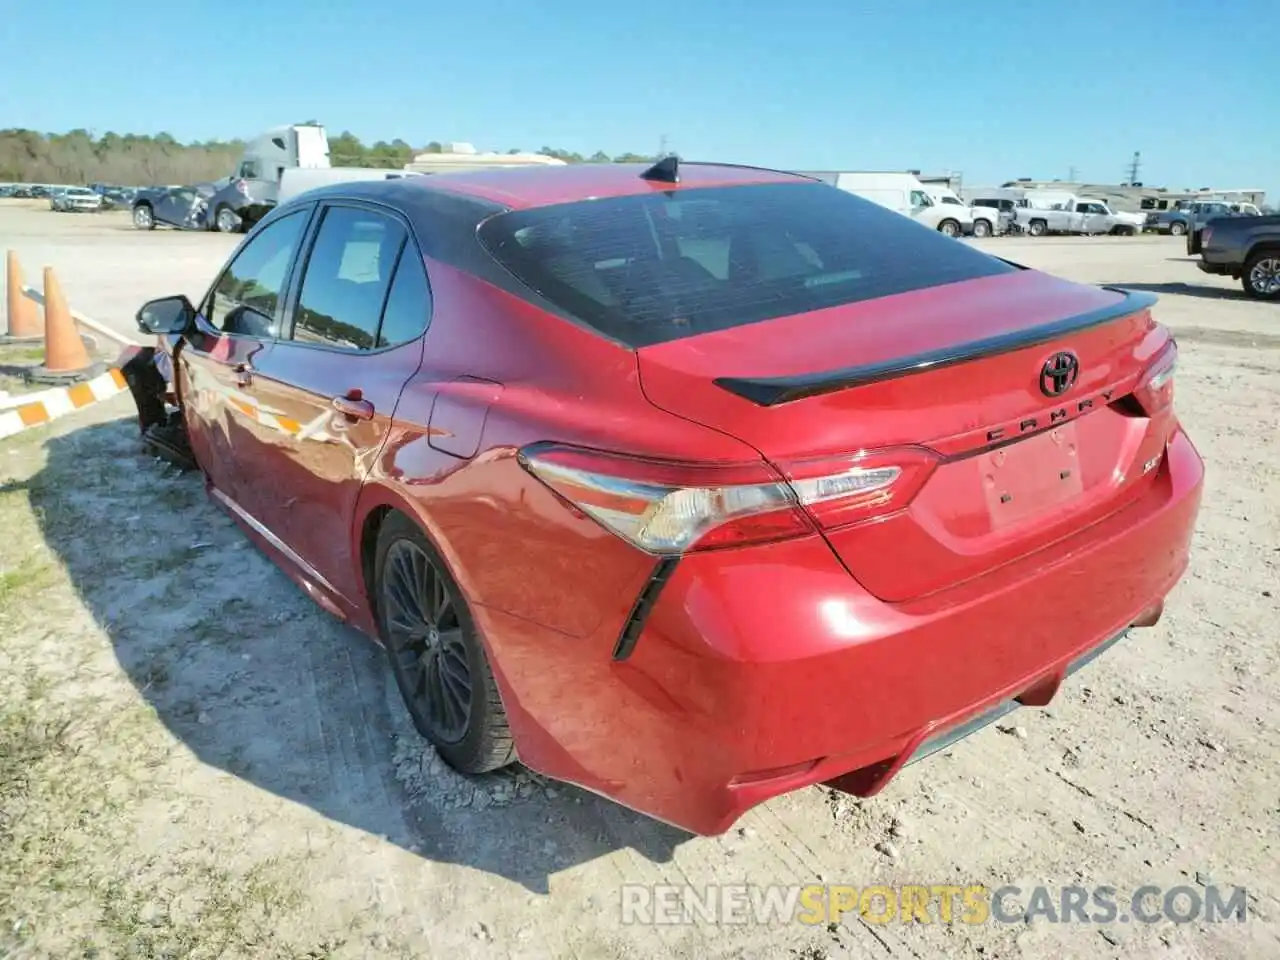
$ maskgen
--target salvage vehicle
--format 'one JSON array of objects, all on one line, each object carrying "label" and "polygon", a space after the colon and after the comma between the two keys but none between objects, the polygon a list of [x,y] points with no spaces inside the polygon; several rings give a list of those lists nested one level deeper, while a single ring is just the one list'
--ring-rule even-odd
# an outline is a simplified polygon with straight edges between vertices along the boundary
[{"label": "salvage vehicle", "polygon": [[156,341],[121,358],[149,447],[201,470],[210,497],[321,607],[382,643],[413,723],[452,767],[476,775],[518,761],[693,833],[720,834],[759,802],[814,784],[870,797],[904,768],[1017,707],[1047,705],[1068,675],[1129,632],[1159,620],[1165,597],[1186,569],[1204,468],[1173,407],[1176,344],[1145,294],[1070,282],[987,254],[849,192],[794,173],[668,158],[653,164],[593,164],[456,173],[321,186],[273,209],[246,236],[197,304],[175,295],[144,304],[137,325]]},{"label": "salvage vehicle", "polygon": [[152,230],[159,224],[185,229],[207,229],[206,213],[208,200],[218,191],[212,184],[198,184],[191,186],[144,188],[137,191],[132,200],[132,222],[137,229]]},{"label": "salvage vehicle", "polygon": [[1228,276],[1240,280],[1247,295],[1258,300],[1280,301],[1280,216],[1238,215],[1214,218],[1200,230],[1198,251],[1202,258],[1195,264],[1202,272]]}]

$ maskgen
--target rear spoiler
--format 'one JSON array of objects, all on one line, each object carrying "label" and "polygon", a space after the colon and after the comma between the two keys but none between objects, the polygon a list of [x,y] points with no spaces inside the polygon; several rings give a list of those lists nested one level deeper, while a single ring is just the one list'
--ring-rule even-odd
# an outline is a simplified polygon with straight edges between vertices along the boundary
[{"label": "rear spoiler", "polygon": [[1153,306],[1159,299],[1153,294],[1104,285],[1102,289],[1121,294],[1125,298],[1118,303],[1049,323],[886,361],[815,373],[778,377],[721,377],[713,380],[717,386],[760,406],[771,407],[822,394],[910,375],[1028,347],[1117,320]]}]

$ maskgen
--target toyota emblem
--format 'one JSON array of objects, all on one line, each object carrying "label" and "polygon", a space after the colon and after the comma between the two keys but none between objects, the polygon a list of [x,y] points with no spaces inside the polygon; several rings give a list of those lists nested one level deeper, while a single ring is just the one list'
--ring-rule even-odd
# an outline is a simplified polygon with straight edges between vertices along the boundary
[{"label": "toyota emblem", "polygon": [[1054,354],[1045,361],[1040,373],[1040,389],[1046,396],[1055,397],[1063,394],[1075,384],[1079,374],[1079,360],[1073,352],[1061,351]]}]

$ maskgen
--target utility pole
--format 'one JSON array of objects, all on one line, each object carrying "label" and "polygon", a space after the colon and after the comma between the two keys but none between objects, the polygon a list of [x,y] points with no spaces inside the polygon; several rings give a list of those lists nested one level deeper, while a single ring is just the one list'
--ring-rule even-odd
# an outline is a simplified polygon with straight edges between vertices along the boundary
[{"label": "utility pole", "polygon": [[1135,151],[1128,168],[1128,183],[1133,184],[1139,182],[1139,177],[1141,164],[1140,151]]},{"label": "utility pole", "polygon": [[666,134],[662,134],[660,138],[658,156],[659,159],[666,157],[668,154],[668,146],[667,148],[668,139]]},{"label": "utility pole", "polygon": [[1068,176],[1067,180],[1072,183],[1077,182],[1077,168],[1074,164],[1068,167]]}]

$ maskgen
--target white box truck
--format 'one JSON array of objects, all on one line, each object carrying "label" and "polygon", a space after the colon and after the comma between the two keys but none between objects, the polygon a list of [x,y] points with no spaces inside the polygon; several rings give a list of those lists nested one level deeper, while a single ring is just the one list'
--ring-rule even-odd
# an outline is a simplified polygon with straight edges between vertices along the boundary
[{"label": "white box truck", "polygon": [[949,236],[955,237],[973,233],[974,223],[972,211],[962,204],[945,204],[935,201],[928,189],[915,175],[908,172],[822,172],[796,171],[803,175],[811,176],[912,218]]}]

